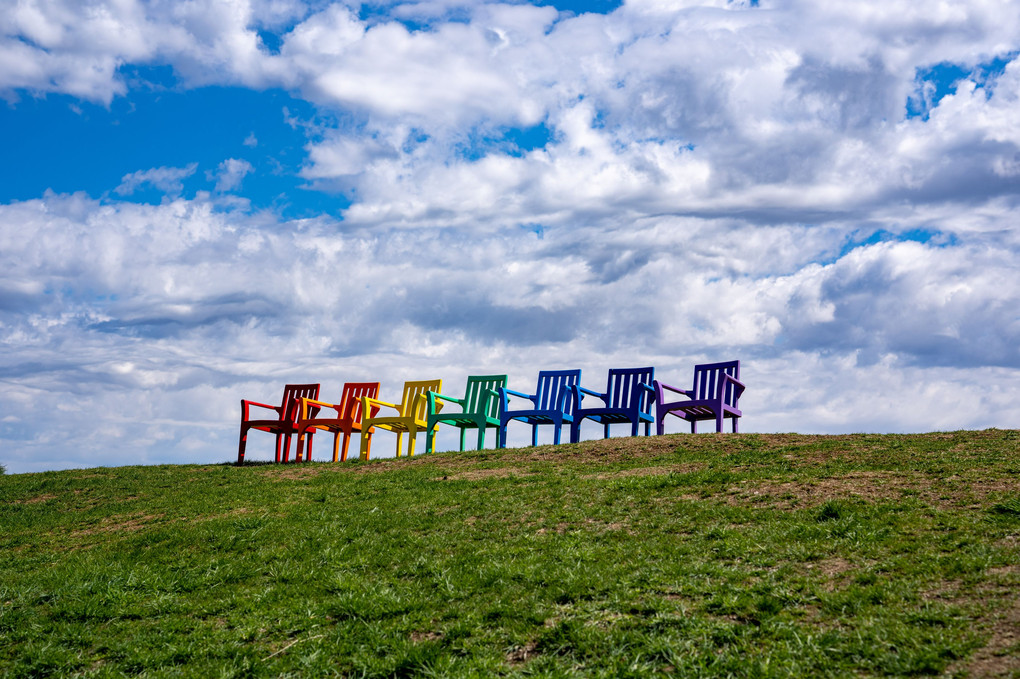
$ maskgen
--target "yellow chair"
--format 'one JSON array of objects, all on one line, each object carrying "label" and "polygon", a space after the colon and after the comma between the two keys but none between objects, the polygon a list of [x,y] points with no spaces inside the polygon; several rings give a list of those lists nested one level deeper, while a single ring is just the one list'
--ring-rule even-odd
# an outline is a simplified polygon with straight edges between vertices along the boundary
[{"label": "yellow chair", "polygon": [[[392,431],[397,434],[396,447],[396,456],[401,457],[401,444],[403,433],[409,433],[408,455],[413,457],[418,429],[427,430],[428,404],[427,391],[441,392],[442,380],[404,382],[402,402],[398,404],[389,403],[366,396],[362,397],[362,413],[389,412],[383,409],[389,408],[396,410],[400,415],[364,417],[362,424],[360,459],[369,460],[372,434],[375,428]],[[442,407],[442,403],[436,403],[437,411]]]}]

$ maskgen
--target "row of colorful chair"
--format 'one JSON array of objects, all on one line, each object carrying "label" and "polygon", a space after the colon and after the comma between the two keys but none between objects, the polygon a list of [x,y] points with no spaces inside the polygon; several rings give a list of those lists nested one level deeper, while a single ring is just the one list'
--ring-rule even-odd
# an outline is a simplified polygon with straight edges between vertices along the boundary
[{"label": "row of colorful chair", "polygon": [[[672,415],[690,423],[693,434],[699,420],[716,420],[716,432],[722,432],[724,419],[732,419],[732,431],[737,432],[738,400],[745,388],[739,377],[739,361],[695,365],[693,389],[680,389],[654,379],[654,368],[610,369],[605,393],[580,387],[581,370],[540,371],[534,395],[507,389],[508,375],[469,376],[463,398],[442,394],[442,379],[405,382],[400,404],[379,400],[380,383],[346,383],[337,404],[319,400],[320,384],[287,384],[279,407],[242,399],[238,464],[244,461],[248,432],[253,429],[276,434],[276,462],[288,462],[292,435],[297,437],[295,460],[312,459],[312,435],[317,431],[333,432],[333,461],[346,461],[351,435],[360,432],[360,459],[369,460],[373,433],[378,429],[396,433],[396,454],[399,458],[403,433],[409,434],[408,455],[414,455],[417,432],[425,431],[426,453],[433,453],[436,428],[441,423],[460,429],[460,450],[464,450],[466,430],[478,429],[477,447],[483,449],[487,428],[497,428],[497,448],[505,447],[508,422],[517,421],[532,425],[532,446],[537,444],[538,425],[551,425],[554,429],[554,443],[559,444],[563,425],[570,426],[570,442],[579,441],[581,421],[588,419],[604,425],[604,436],[608,439],[610,424],[630,423],[633,437],[643,423],[646,437],[654,421],[659,435],[663,434],[666,415]],[[260,420],[251,417],[253,407],[276,412],[275,417]],[[581,404],[586,395],[601,399],[601,406],[586,408]],[[510,397],[531,401],[530,407],[511,407]],[[460,406],[460,412],[443,411],[447,404]],[[307,457],[303,453],[307,439]]]}]

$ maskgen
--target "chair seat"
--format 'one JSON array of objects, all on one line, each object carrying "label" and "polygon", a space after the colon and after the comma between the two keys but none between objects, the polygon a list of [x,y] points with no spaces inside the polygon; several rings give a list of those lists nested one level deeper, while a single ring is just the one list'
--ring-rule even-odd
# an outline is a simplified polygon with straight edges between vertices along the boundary
[{"label": "chair seat", "polygon": [[556,410],[539,411],[535,410],[529,410],[525,411],[507,411],[504,418],[524,422],[530,424],[549,424],[561,421],[564,423],[569,423],[573,421],[573,417],[569,414]]},{"label": "chair seat", "polygon": [[426,422],[416,420],[412,422],[404,417],[377,417],[371,419],[371,426],[380,428],[391,431],[409,432],[412,428],[417,429],[426,427]]},{"label": "chair seat", "polygon": [[[585,417],[594,419],[600,423],[607,423],[611,424],[624,423],[628,423],[632,421],[632,411],[628,409],[618,409],[610,408],[602,409],[594,408],[592,409],[585,409],[578,413],[583,413]],[[637,414],[640,421],[646,421],[651,422],[655,420],[650,413],[639,413]]]},{"label": "chair seat", "polygon": [[[477,417],[469,416],[459,413],[447,415],[432,415],[428,418],[430,423],[436,423],[440,422],[447,423],[461,427],[476,428],[480,425]],[[486,417],[484,420],[485,425],[494,427],[499,425],[499,420]]]},{"label": "chair seat", "polygon": [[[718,401],[707,402],[705,401],[681,401],[681,402],[666,404],[672,410],[677,410],[682,412],[685,419],[715,419],[718,406]],[[726,416],[741,417],[741,411],[723,403],[722,408]]]}]

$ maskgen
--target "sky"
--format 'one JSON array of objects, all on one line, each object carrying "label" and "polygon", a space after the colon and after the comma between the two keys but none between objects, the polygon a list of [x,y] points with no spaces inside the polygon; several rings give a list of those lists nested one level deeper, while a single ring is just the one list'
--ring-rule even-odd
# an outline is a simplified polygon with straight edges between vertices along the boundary
[{"label": "sky", "polygon": [[[817,2],[813,0],[643,0],[575,2],[248,0],[13,0],[0,4],[0,460],[9,474],[110,465],[225,462],[235,458],[241,399],[278,403],[284,383],[319,382],[324,400],[337,400],[346,381],[381,381],[384,400],[398,401],[404,380],[443,378],[443,392],[462,395],[467,375],[509,373],[511,389],[532,393],[540,369],[580,368],[585,388],[604,390],[608,368],[654,366],[659,380],[689,389],[696,363],[741,360],[743,432],[920,432],[1020,426],[1020,12],[1012,0]],[[274,437],[254,431],[247,458],[271,460]],[[510,445],[528,444],[529,427],[510,425]],[[392,454],[394,436],[382,431],[372,453]],[[440,450],[457,446],[449,427],[438,438]]]}]

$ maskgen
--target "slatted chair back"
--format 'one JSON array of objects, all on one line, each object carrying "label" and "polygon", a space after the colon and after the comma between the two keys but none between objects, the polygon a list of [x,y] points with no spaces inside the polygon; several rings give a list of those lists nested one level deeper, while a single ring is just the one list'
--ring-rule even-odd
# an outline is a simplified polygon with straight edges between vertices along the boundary
[{"label": "slatted chair back", "polygon": [[345,383],[339,407],[339,419],[356,423],[361,423],[363,416],[363,404],[362,397],[377,398],[380,388],[380,382],[373,383]]},{"label": "slatted chair back", "polygon": [[733,361],[709,364],[695,365],[692,401],[717,401],[721,399],[728,406],[735,407],[737,399],[736,385],[726,380],[724,392],[720,394],[720,383],[724,382],[722,375],[726,374],[739,381],[739,361]]},{"label": "slatted chair back", "polygon": [[[281,420],[289,422],[297,422],[300,416],[300,398],[306,398],[316,400],[319,398],[320,384],[286,384],[281,405]],[[318,408],[313,408],[316,413]]]},{"label": "slatted chair back", "polygon": [[405,382],[401,404],[401,416],[406,417],[412,417],[417,421],[425,421],[428,414],[427,400],[425,396],[427,391],[441,392],[442,379],[425,381]]},{"label": "slatted chair back", "polygon": [[491,419],[498,419],[499,403],[497,397],[490,392],[506,386],[508,379],[508,375],[490,375],[486,376],[468,376],[463,413],[480,413]]},{"label": "slatted chair back", "polygon": [[556,410],[562,408],[564,412],[572,412],[577,406],[574,391],[580,380],[580,369],[574,370],[548,371],[540,371],[536,393],[536,410]]},{"label": "slatted chair back", "polygon": [[638,412],[647,412],[652,392],[640,385],[651,385],[654,378],[654,367],[626,369],[610,369],[607,388],[608,401],[606,405],[610,408],[630,409],[634,407],[636,400]]}]

